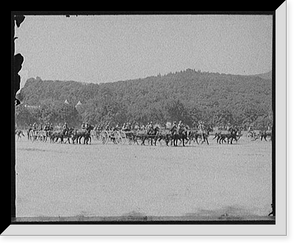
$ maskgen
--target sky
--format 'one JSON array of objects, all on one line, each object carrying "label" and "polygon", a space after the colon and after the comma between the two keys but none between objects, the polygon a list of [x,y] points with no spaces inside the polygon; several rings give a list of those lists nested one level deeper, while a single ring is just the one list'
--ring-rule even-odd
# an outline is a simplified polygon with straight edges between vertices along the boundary
[{"label": "sky", "polygon": [[184,70],[188,68],[202,71],[244,75],[264,73],[272,70],[272,15],[198,15],[102,15],[56,16],[26,16],[24,21],[19,28],[15,27],[15,35],[19,38],[15,41],[16,53],[21,53],[25,59],[20,73],[21,77],[21,88],[27,78],[38,76],[44,80],[71,80],[88,83],[101,83],[140,78]]}]

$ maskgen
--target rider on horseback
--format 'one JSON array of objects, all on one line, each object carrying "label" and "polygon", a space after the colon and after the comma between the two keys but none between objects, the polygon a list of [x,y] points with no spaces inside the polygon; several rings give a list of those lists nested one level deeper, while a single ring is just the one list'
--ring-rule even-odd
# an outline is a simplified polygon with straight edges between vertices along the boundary
[{"label": "rider on horseback", "polygon": [[113,129],[113,131],[119,131],[120,129],[119,130],[119,125],[117,124]]},{"label": "rider on horseback", "polygon": [[170,128],[171,134],[173,134],[177,131],[178,127],[176,121],[174,121],[171,129]]},{"label": "rider on horseback", "polygon": [[184,126],[181,120],[180,120],[178,124],[177,130],[178,134],[180,130],[182,130]]},{"label": "rider on horseback", "polygon": [[66,122],[65,123],[63,126],[63,132],[62,130],[63,135],[66,135],[67,131],[68,133],[69,128]]},{"label": "rider on horseback", "polygon": [[37,130],[37,123],[35,121],[32,126],[32,130]]},{"label": "rider on horseback", "polygon": [[146,129],[147,130],[147,134],[150,135],[153,133],[154,129],[153,130],[153,125],[152,120],[151,122],[147,124]]}]

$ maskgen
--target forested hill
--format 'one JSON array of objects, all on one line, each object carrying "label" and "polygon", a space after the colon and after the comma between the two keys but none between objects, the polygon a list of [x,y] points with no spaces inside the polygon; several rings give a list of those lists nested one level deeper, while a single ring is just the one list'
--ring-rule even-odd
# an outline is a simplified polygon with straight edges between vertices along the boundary
[{"label": "forested hill", "polygon": [[[233,123],[238,125],[255,124],[264,125],[272,121],[272,82],[270,78],[271,73],[250,76],[210,73],[188,69],[184,71],[138,79],[114,82],[110,83],[88,84],[71,81],[59,81],[43,80],[38,77],[28,79],[24,87],[18,96],[23,104],[16,113],[18,115],[23,110],[31,113],[31,120],[26,120],[26,124],[36,118],[38,122],[54,122],[69,121],[75,123],[86,121],[93,123],[101,123],[109,121],[115,123],[131,122],[135,121],[145,123],[149,121],[160,122],[184,120],[188,125],[201,120],[208,123],[217,124]],[[69,111],[56,112],[67,107]],[[25,106],[34,106],[33,111]],[[74,106],[80,101],[81,105]],[[72,118],[67,116],[72,114]],[[68,104],[64,103],[66,99]]]}]

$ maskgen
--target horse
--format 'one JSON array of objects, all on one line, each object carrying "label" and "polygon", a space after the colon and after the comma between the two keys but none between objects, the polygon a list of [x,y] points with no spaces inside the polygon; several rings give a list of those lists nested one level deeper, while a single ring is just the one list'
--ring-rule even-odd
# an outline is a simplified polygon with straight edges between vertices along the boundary
[{"label": "horse", "polygon": [[229,128],[227,131],[223,132],[222,132],[215,133],[215,135],[213,139],[217,138],[217,143],[222,144],[227,142],[227,144],[232,144],[233,140],[235,140],[237,142],[242,135],[237,133],[239,132],[238,129],[234,128]]},{"label": "horse", "polygon": [[74,130],[71,138],[73,143],[77,142],[75,143],[81,144],[81,140],[83,137],[83,144],[88,144],[90,142],[91,145],[91,131],[92,131],[94,127],[91,125],[90,125],[84,129],[76,130]]},{"label": "horse", "polygon": [[268,130],[261,130],[259,136],[260,134],[261,142],[264,138],[265,141],[267,141],[267,137],[270,137],[269,141],[273,140],[272,139],[272,131]]},{"label": "horse", "polygon": [[163,139],[168,147],[169,142],[171,141],[171,137],[172,135],[170,130],[169,129],[165,129],[163,130],[159,130],[159,131],[156,137],[157,137],[157,141],[159,141],[161,145],[161,139],[162,141]]},{"label": "horse", "polygon": [[222,143],[225,142],[225,138],[226,139],[228,134],[227,133],[225,134],[221,132],[217,132],[216,134],[215,132],[215,135],[213,139],[213,141],[216,137],[217,139],[217,143],[221,144],[221,141]]},{"label": "horse", "polygon": [[202,138],[202,135],[200,134],[198,130],[188,130],[187,133],[188,141],[190,145],[192,142],[196,142],[199,146],[199,140],[203,139]]},{"label": "horse", "polygon": [[159,133],[159,127],[157,126],[154,128],[150,128],[147,133],[147,136],[144,138],[148,139],[148,145],[149,143],[149,138],[151,142],[151,146],[153,145],[153,141],[154,139],[154,144],[156,147],[156,143],[159,137],[158,135]]},{"label": "horse", "polygon": [[18,140],[22,138],[22,136],[25,137],[25,135],[22,130],[20,130],[16,129],[15,131],[15,135],[17,135],[17,138]]},{"label": "horse", "polygon": [[187,130],[184,126],[180,126],[180,127],[176,129],[176,128],[171,129],[171,142],[173,142],[174,146],[178,146],[178,140],[181,140],[184,147],[185,145],[184,139],[188,140],[188,136],[186,135],[188,134]]},{"label": "horse", "polygon": [[231,145],[233,140],[233,139],[237,142],[242,135],[240,134],[238,134],[238,129],[236,128],[232,128],[232,127],[227,131],[231,132],[227,135],[227,142],[229,145],[229,141]]},{"label": "horse", "polygon": [[50,142],[50,143],[53,142],[57,142],[59,138],[60,140],[61,138],[61,142],[63,141],[62,132],[60,131],[54,131],[49,134]]},{"label": "horse", "polygon": [[62,131],[55,131],[51,133],[50,136],[50,142],[58,142],[60,139],[60,143],[63,143],[64,135]]},{"label": "horse", "polygon": [[37,130],[30,128],[27,132],[28,140],[31,140],[32,142],[38,139],[38,134],[39,136],[38,130]]},{"label": "horse", "polygon": [[[49,131],[44,131],[47,138],[49,135],[50,141],[51,142],[58,142],[60,139],[60,143],[66,143],[68,142],[70,145],[70,139],[72,140],[74,133],[74,128],[68,128],[58,131],[53,131],[55,132]],[[64,141],[64,139],[68,139],[65,142]]]},{"label": "horse", "polygon": [[156,146],[156,140],[157,142],[158,138],[159,127],[154,127],[156,128],[151,127],[147,130],[142,130],[136,133],[135,137],[137,138],[135,140],[138,144],[137,139],[140,139],[141,141],[141,145],[145,145],[145,141],[147,140],[149,145],[149,139],[151,143],[152,146],[153,144],[153,139]]}]

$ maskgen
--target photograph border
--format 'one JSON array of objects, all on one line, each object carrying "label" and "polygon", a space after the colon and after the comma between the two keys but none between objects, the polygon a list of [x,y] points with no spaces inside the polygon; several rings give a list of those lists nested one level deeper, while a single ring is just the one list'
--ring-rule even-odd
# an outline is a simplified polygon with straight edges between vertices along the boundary
[{"label": "photograph border", "polygon": [[[282,5],[273,12],[273,47],[273,68],[272,72],[273,88],[273,108],[275,108],[274,119],[274,123],[275,137],[272,148],[273,173],[272,178],[273,194],[272,199],[275,204],[276,210],[276,217],[275,224],[262,221],[231,221],[215,222],[211,221],[205,222],[201,221],[173,222],[168,221],[164,222],[143,222],[139,221],[121,222],[50,222],[19,222],[14,219],[15,215],[14,197],[11,202],[12,206],[11,225],[4,231],[2,235],[286,235],[286,215],[287,196],[286,191],[286,157],[287,153],[286,134],[287,109],[286,96],[287,87],[286,80],[286,35],[287,5],[286,0]],[[12,181],[12,195],[15,190]],[[244,226],[237,226],[239,224]]]}]

